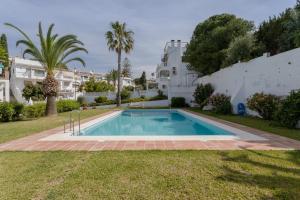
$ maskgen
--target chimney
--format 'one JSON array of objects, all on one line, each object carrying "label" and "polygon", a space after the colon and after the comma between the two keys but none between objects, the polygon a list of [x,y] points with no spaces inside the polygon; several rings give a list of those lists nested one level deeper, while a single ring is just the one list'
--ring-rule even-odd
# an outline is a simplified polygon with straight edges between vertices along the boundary
[{"label": "chimney", "polygon": [[271,55],[271,53],[269,52],[267,52],[262,55],[265,57],[270,57]]},{"label": "chimney", "polygon": [[181,47],[181,40],[177,40],[177,47]]},{"label": "chimney", "polygon": [[174,47],[175,41],[176,40],[171,40],[171,47]]}]

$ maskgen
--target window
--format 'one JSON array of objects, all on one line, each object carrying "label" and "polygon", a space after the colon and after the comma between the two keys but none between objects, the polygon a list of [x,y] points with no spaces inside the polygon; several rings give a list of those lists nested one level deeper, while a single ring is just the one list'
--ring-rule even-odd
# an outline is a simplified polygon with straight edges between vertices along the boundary
[{"label": "window", "polygon": [[162,85],[162,89],[166,89],[166,85]]},{"label": "window", "polygon": [[44,71],[40,70],[34,70],[34,76],[39,77],[44,77],[45,73]]}]

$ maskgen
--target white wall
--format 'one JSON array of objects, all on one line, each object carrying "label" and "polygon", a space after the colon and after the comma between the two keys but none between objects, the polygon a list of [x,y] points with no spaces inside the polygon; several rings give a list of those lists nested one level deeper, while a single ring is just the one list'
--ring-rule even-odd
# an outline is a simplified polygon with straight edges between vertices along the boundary
[{"label": "white wall", "polygon": [[203,77],[198,79],[197,83],[211,83],[215,89],[215,93],[222,93],[231,96],[231,101],[236,113],[237,103],[246,103],[247,98],[257,92],[262,92],[282,96],[288,95],[291,90],[300,89],[300,48],[293,50],[269,57],[265,55],[245,63],[238,63],[230,67],[225,68],[211,75]]},{"label": "white wall", "polygon": [[10,100],[9,85],[9,80],[2,80],[1,78],[0,83],[0,102],[9,102]]}]

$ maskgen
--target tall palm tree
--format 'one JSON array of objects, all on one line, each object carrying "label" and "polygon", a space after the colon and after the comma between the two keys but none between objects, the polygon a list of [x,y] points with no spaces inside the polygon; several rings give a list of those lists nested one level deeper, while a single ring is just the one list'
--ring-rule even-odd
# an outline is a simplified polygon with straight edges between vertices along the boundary
[{"label": "tall palm tree", "polygon": [[88,53],[86,49],[83,46],[85,45],[74,35],[70,35],[58,36],[58,34],[52,34],[54,24],[51,24],[49,27],[46,35],[43,34],[42,26],[41,21],[38,26],[38,30],[39,46],[35,45],[29,36],[19,28],[9,23],[4,24],[11,27],[19,32],[25,38],[17,41],[16,46],[23,44],[26,48],[23,53],[23,57],[28,54],[32,60],[35,60],[40,62],[46,70],[47,74],[45,79],[43,81],[43,92],[47,98],[46,109],[46,115],[48,116],[57,114],[56,103],[56,98],[58,90],[58,83],[54,76],[54,69],[64,67],[69,63],[73,61],[78,61],[85,67],[85,62],[79,57],[70,57],[70,55],[76,52],[82,51]]},{"label": "tall palm tree", "polygon": [[118,21],[115,22],[110,24],[111,28],[111,30],[107,32],[106,33],[106,38],[108,47],[110,51],[114,51],[117,53],[118,57],[118,80],[117,101],[117,106],[120,106],[121,102],[121,91],[120,93],[121,87],[121,55],[123,50],[125,53],[129,53],[133,48],[134,43],[134,39],[133,38],[134,32],[130,30],[127,30],[126,23],[121,23]]}]

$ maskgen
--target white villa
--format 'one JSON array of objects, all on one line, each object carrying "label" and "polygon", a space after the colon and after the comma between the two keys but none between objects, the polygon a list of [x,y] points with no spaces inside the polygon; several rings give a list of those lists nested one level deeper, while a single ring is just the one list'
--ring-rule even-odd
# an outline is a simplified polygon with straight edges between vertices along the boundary
[{"label": "white villa", "polygon": [[[12,95],[13,95],[16,101],[21,102],[26,102],[25,98],[21,95],[24,88],[27,83],[33,83],[31,84],[41,83],[46,76],[45,68],[37,61],[30,60],[17,57],[13,57],[15,58],[10,58],[11,65],[10,80],[6,80],[6,85],[9,82]],[[96,81],[106,81],[105,75],[104,73],[86,72],[75,70],[67,70],[64,69],[60,70],[55,70],[54,73],[56,79],[59,83],[59,89],[58,98],[69,99],[75,99],[82,94],[78,92],[79,86],[90,79],[92,77],[94,77]],[[133,86],[133,79],[126,77],[122,77],[122,82],[121,86]],[[0,80],[0,101],[1,99],[1,88],[5,88],[1,86],[4,81]],[[9,91],[8,87],[5,87],[7,91],[5,93],[7,98],[9,98]]]},{"label": "white villa", "polygon": [[[16,101],[21,102],[26,102],[22,95],[22,91],[27,83],[34,83],[32,84],[42,83],[43,79],[47,76],[44,68],[39,62],[25,59],[17,57],[10,59],[11,63],[11,67],[10,84],[12,94],[16,100]],[[58,97],[60,98],[75,99],[75,77],[73,71],[63,70],[55,70],[54,73],[55,77],[59,83],[59,92]]]},{"label": "white villa", "polygon": [[166,43],[162,57],[161,62],[156,69],[156,81],[158,84],[158,89],[162,90],[166,95],[170,90],[167,88],[177,87],[186,88],[194,85],[198,77],[198,74],[194,72],[187,69],[187,63],[182,62],[182,56],[186,49],[186,42],[182,42],[178,39],[176,43],[175,40],[170,40],[172,41]]}]

